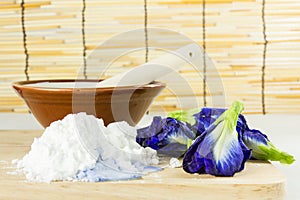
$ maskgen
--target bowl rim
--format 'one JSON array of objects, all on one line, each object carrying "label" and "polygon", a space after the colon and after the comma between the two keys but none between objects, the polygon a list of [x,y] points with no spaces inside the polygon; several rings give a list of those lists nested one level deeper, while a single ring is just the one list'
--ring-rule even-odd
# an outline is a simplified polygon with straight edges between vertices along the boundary
[{"label": "bowl rim", "polygon": [[31,84],[45,82],[98,82],[103,80],[105,79],[38,79],[36,80],[31,80],[17,81],[12,83],[12,86],[16,89],[28,89],[44,91],[62,91],[60,90],[67,91],[74,91],[74,89],[79,90],[89,91],[94,90],[92,91],[99,90],[130,90],[134,89],[135,90],[151,88],[165,88],[166,84],[159,81],[154,81],[148,84],[143,85],[139,86],[128,86],[108,87],[98,87],[100,88],[94,87],[79,87],[81,88],[71,87],[67,88],[66,86],[65,88],[59,87],[61,88],[55,87],[47,87],[31,86],[33,85],[28,86],[28,84]]}]

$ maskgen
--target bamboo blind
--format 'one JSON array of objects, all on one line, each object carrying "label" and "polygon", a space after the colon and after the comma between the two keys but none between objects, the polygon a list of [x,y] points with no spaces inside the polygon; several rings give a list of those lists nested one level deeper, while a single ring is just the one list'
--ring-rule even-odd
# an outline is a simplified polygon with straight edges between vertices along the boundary
[{"label": "bamboo blind", "polygon": [[[11,87],[12,81],[57,78],[98,78],[97,70],[87,64],[87,58],[99,44],[119,33],[135,29],[144,28],[145,32],[145,48],[140,51],[121,56],[113,63],[105,76],[108,77],[149,60],[158,56],[161,52],[148,48],[147,37],[147,31],[149,27],[171,29],[187,36],[200,44],[212,60],[218,72],[223,84],[224,90],[216,92],[207,90],[207,79],[217,76],[203,65],[201,77],[191,66],[185,66],[179,74],[189,82],[200,106],[213,106],[212,98],[217,95],[225,95],[225,103],[228,107],[234,99],[242,100],[245,105],[245,111],[249,113],[300,113],[300,68],[299,64],[300,56],[300,3],[296,0],[75,0],[1,0],[0,6],[0,112],[28,112],[27,108]],[[176,92],[166,89],[155,101],[150,111],[180,109],[178,98],[189,100],[195,98],[178,85]],[[169,84],[176,86],[176,80],[170,80]],[[170,38],[169,43],[177,43]],[[112,50],[122,47],[112,46]]]}]

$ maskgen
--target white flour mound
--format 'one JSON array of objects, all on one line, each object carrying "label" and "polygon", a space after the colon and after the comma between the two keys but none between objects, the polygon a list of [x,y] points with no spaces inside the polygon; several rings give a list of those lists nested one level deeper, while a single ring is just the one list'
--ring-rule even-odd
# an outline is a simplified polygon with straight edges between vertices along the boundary
[{"label": "white flour mound", "polygon": [[[111,169],[118,169],[118,174],[123,173],[134,172],[142,172],[147,165],[158,164],[158,158],[155,150],[148,148],[144,148],[138,145],[135,141],[136,133],[136,129],[130,126],[125,122],[116,122],[111,124],[107,127],[105,127],[102,119],[98,119],[94,116],[83,113],[77,114],[69,114],[64,119],[53,122],[50,126],[46,128],[43,134],[40,138],[35,138],[31,146],[30,152],[24,156],[22,160],[17,161],[17,168],[24,172],[28,181],[41,182],[49,182],[59,180],[81,180],[76,175],[80,172],[90,171],[94,169],[96,165],[99,166],[99,161],[103,164]],[[108,177],[111,176],[112,181],[115,175],[110,171],[111,174],[104,174]],[[101,180],[101,177],[97,177],[97,180]],[[89,178],[89,180],[94,180],[94,178]]]},{"label": "white flour mound", "polygon": [[96,164],[96,159],[92,158],[81,145],[75,132],[76,127],[76,123],[73,115],[67,115],[64,119],[53,122],[50,126],[46,128],[43,134],[40,138],[35,138],[33,143],[32,143],[30,152],[24,156],[22,160],[18,161],[17,166],[19,168],[25,173],[27,180],[41,182],[49,182],[55,180],[70,180],[78,170],[83,170],[92,167]]}]

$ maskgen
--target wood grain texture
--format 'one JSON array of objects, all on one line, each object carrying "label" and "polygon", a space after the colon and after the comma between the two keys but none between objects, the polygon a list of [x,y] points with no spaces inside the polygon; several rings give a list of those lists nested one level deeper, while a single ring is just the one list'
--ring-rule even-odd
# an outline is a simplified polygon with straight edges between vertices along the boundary
[{"label": "wood grain texture", "polygon": [[41,136],[41,131],[0,131],[0,199],[21,199],[25,200],[40,199],[118,199],[204,199],[212,200],[221,199],[229,199],[236,200],[240,199],[249,200],[255,199],[262,200],[272,199],[273,200],[280,200],[284,198],[285,191],[284,186],[285,179],[281,172],[268,162],[247,162],[245,170],[237,174],[233,177],[215,177],[208,175],[193,175],[185,173],[182,169],[176,169],[166,168],[160,172],[150,174],[138,180],[113,182],[90,183],[72,182],[54,182],[50,184],[26,182],[23,175],[10,175],[6,173],[15,170],[10,163],[11,159],[21,158],[29,151],[33,138]]}]

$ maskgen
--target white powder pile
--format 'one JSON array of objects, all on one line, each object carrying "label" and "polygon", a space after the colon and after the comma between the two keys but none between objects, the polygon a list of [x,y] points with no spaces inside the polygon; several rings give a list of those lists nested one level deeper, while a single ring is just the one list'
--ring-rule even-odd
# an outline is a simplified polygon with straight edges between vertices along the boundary
[{"label": "white powder pile", "polygon": [[145,173],[148,166],[152,164],[158,164],[158,158],[155,151],[149,148],[144,148],[140,146],[135,142],[136,134],[136,129],[130,126],[125,122],[117,122],[105,127],[102,119],[98,119],[91,115],[87,115],[83,113],[71,114],[67,116],[62,120],[54,122],[46,129],[41,137],[37,139],[35,138],[30,151],[22,160],[16,161],[18,169],[24,172],[28,181],[45,182],[49,182],[57,180],[103,181],[104,180],[115,180],[136,178]]},{"label": "white powder pile", "polygon": [[178,159],[173,157],[172,159],[171,157],[169,164],[171,168],[177,168],[182,167],[182,162]]},{"label": "white powder pile", "polygon": [[44,81],[46,82],[41,82],[29,84],[26,84],[26,86],[34,87],[49,88],[72,88],[70,89],[77,88],[95,88],[95,87],[97,84],[97,82],[78,82],[80,81],[74,82],[50,82]]},{"label": "white powder pile", "polygon": [[156,167],[150,167],[149,164],[158,164],[158,158],[155,150],[148,148],[144,148],[139,145],[135,140],[137,134],[135,128],[130,126],[125,122],[116,122],[108,125],[106,129],[102,132],[105,137],[99,141],[101,141],[101,145],[99,145],[98,152],[100,153],[95,167],[91,169],[87,170],[81,171],[77,175],[77,179],[85,181],[100,181],[132,179],[137,178],[145,174],[145,173],[160,170]]}]

